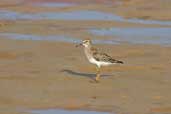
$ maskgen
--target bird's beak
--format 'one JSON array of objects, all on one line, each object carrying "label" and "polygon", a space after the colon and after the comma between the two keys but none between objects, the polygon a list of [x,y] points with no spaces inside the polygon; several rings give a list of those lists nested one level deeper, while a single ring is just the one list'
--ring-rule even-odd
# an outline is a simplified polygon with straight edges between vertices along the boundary
[{"label": "bird's beak", "polygon": [[78,44],[75,46],[78,47],[82,46],[82,43]]}]

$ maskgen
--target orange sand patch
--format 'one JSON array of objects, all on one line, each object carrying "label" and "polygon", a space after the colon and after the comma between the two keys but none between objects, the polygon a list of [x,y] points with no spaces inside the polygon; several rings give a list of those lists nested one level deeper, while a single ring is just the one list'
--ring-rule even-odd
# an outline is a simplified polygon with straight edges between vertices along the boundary
[{"label": "orange sand patch", "polygon": [[161,113],[166,113],[171,112],[171,107],[159,107],[157,108],[152,108],[151,111],[153,112],[155,112],[158,113],[156,112]]},{"label": "orange sand patch", "polygon": [[69,110],[73,110],[82,109],[88,107],[90,105],[87,103],[83,103],[74,101],[70,101],[64,108]]},{"label": "orange sand patch", "polygon": [[17,57],[17,55],[13,53],[4,51],[0,51],[0,59],[16,59]]}]

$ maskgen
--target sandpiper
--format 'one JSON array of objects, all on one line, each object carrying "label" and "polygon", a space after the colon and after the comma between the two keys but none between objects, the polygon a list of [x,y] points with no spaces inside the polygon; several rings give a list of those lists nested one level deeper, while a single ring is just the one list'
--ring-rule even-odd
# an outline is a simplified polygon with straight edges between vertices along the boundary
[{"label": "sandpiper", "polygon": [[98,51],[98,49],[94,48],[92,45],[92,44],[91,40],[87,39],[89,40],[83,40],[82,43],[76,45],[76,47],[81,46],[85,47],[84,48],[84,51],[86,56],[90,63],[95,64],[96,66],[97,71],[95,81],[98,82],[100,77],[100,70],[101,66],[107,66],[115,64],[123,64],[123,62],[122,61],[113,59],[113,58],[105,53]]}]

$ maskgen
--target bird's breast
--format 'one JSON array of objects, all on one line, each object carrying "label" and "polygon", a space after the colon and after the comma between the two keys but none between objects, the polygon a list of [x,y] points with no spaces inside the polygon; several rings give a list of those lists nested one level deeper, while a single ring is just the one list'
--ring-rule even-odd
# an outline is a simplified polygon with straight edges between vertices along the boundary
[{"label": "bird's breast", "polygon": [[89,61],[90,63],[97,64],[97,62],[94,58],[90,58]]}]

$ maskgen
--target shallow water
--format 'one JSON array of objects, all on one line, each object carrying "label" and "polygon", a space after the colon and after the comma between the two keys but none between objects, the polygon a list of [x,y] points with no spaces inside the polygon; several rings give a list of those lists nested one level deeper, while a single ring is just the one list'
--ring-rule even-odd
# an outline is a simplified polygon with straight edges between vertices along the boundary
[{"label": "shallow water", "polygon": [[42,19],[49,20],[109,20],[111,21],[115,19],[115,16],[111,14],[101,12],[97,11],[78,11],[62,12],[48,12],[32,14],[30,13],[21,13],[12,11],[2,10],[0,12],[0,19],[17,20],[21,19],[32,20],[38,20]]},{"label": "shallow water", "polygon": [[74,38],[73,38],[66,36],[52,35],[45,36],[37,35],[26,34],[14,33],[0,33],[1,38],[2,37],[5,37],[11,39],[27,40],[42,40],[57,41],[70,42],[71,43],[78,42],[81,40]]},{"label": "shallow water", "polygon": [[[80,43],[81,41],[80,39],[76,38],[74,38],[67,36],[51,35],[46,36],[34,35],[27,34],[11,33],[0,33],[0,37],[3,37],[11,39],[26,40],[42,40],[57,41],[63,42],[76,43]],[[118,44],[120,43],[113,40],[108,40],[96,39],[92,41],[94,42],[92,43],[99,44]]]},{"label": "shallow water", "polygon": [[112,36],[120,38],[118,39],[114,39],[117,41],[124,41],[132,43],[136,43],[151,44],[156,44],[167,45],[171,45],[171,28],[111,28],[107,29],[91,29],[88,31],[94,35],[105,36]]},{"label": "shallow water", "polygon": [[[48,20],[46,19],[53,20],[100,20],[113,21],[128,22],[133,23],[150,24],[170,25],[171,25],[171,21],[163,21],[151,20],[133,19],[125,19],[120,16],[114,14],[101,12],[100,11],[88,10],[75,11],[63,12],[51,12],[35,13],[36,14],[28,13],[22,13],[11,11],[5,10],[1,10],[0,13],[0,19],[16,20],[17,19],[35,20],[39,20],[41,19]],[[49,5],[51,5],[50,3]]]},{"label": "shallow water", "polygon": [[31,111],[31,113],[36,114],[110,114],[106,112],[102,112],[90,111],[77,111],[71,110],[69,111],[65,110],[53,109],[49,109],[47,110],[35,110]]},{"label": "shallow water", "polygon": [[[171,21],[160,21],[152,20],[132,19],[125,19],[120,16],[114,14],[101,12],[102,11],[88,10],[73,11],[65,12],[50,12],[30,13],[24,13],[6,10],[0,10],[0,19],[15,20],[69,20],[104,20],[109,21],[128,22],[133,23],[152,24],[171,25]],[[150,44],[152,44],[171,45],[171,28],[116,28],[112,27],[114,28],[89,29],[88,32],[94,35],[101,36],[112,36],[115,38],[108,40],[94,40],[95,43],[104,44],[117,44],[121,42],[137,43]],[[79,38],[73,38],[69,36],[61,36],[57,35],[42,36],[26,34],[12,33],[0,33],[0,36],[2,36],[15,39],[34,40],[51,40],[69,42],[71,43],[80,42]],[[44,3],[34,4],[39,6],[36,7],[44,6],[42,7],[67,7],[72,5],[74,4],[62,3],[50,3],[46,2],[48,3]]]},{"label": "shallow water", "polygon": [[126,19],[122,18],[122,20],[127,22],[134,23],[147,24],[153,24],[166,25],[171,25],[171,21],[165,21],[151,20],[147,20],[132,18],[134,19]]},{"label": "shallow water", "polygon": [[[119,44],[123,42],[133,43],[138,44],[152,44],[167,45],[171,45],[171,28],[110,28],[108,29],[91,29],[87,31],[91,33],[91,34],[99,36],[113,36],[113,38],[111,39],[95,39],[94,38],[93,43],[98,44]],[[74,43],[79,43],[82,41],[78,38],[70,37],[71,36],[57,35],[49,35],[45,36],[39,35],[26,34],[16,33],[0,33],[0,37],[3,37],[11,39],[28,40],[43,40],[56,41]]]},{"label": "shallow water", "polygon": [[50,2],[42,2],[41,3],[31,4],[35,6],[36,6],[40,7],[38,6],[45,7],[55,7],[59,8],[66,7],[75,6],[77,4],[69,3],[62,3],[52,2],[54,3]]}]

